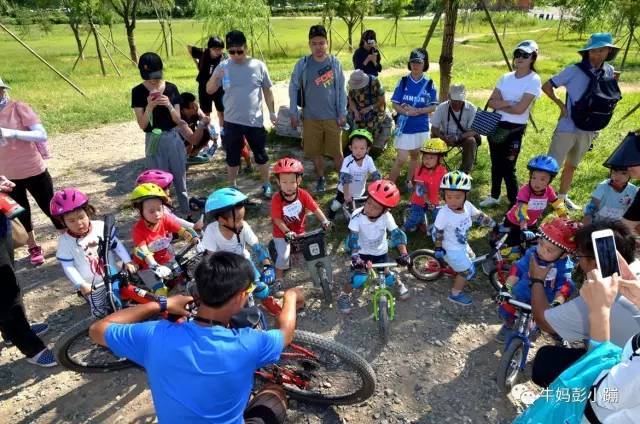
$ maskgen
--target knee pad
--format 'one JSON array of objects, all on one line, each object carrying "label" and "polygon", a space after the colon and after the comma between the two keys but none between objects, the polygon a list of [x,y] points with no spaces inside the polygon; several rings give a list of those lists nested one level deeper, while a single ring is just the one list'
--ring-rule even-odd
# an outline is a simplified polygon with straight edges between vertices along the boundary
[{"label": "knee pad", "polygon": [[354,250],[358,250],[361,248],[360,247],[358,243],[358,234],[353,232],[349,234],[345,240],[345,249],[347,253],[349,253]]},{"label": "knee pad", "polygon": [[470,267],[470,268],[465,271],[458,273],[465,278],[465,280],[469,281],[474,278],[475,274],[476,276],[476,271],[475,264],[472,263]]},{"label": "knee pad", "polygon": [[364,285],[367,280],[368,277],[366,273],[358,272],[353,272],[351,278],[351,284],[353,288],[360,288]]},{"label": "knee pad", "polygon": [[407,243],[407,238],[406,233],[404,233],[401,229],[397,228],[391,232],[390,245],[391,248],[395,248],[400,245],[406,245]]},{"label": "knee pad", "polygon": [[385,283],[387,287],[390,287],[394,285],[396,281],[396,279],[395,275],[391,272],[385,276]]}]

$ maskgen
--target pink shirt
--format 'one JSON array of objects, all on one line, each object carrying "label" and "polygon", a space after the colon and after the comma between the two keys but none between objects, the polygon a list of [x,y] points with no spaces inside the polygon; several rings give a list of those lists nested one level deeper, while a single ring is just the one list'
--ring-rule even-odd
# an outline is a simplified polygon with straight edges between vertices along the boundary
[{"label": "pink shirt", "polygon": [[[46,165],[36,147],[35,143],[11,139],[4,139],[4,143],[0,142],[0,175],[4,175],[10,179],[23,179],[41,174],[46,170]],[[35,113],[27,104],[13,101],[9,101],[7,105],[0,111],[0,127],[5,128],[19,130],[29,130],[29,127],[41,123],[38,117]]]},{"label": "pink shirt", "polygon": [[554,203],[557,199],[557,195],[551,186],[548,186],[543,194],[539,195],[532,192],[528,183],[523,185],[517,195],[517,203],[508,211],[506,216],[511,223],[519,225],[519,221],[517,217],[519,205],[521,203],[526,203],[528,219],[527,226],[529,227],[535,224],[546,208],[549,203]]}]

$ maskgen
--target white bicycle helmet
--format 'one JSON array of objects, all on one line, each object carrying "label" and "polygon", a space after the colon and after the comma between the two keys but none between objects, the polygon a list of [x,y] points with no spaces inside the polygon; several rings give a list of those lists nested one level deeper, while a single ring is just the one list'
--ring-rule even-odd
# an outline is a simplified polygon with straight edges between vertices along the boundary
[{"label": "white bicycle helmet", "polygon": [[457,170],[448,173],[444,175],[441,181],[440,186],[440,190],[451,190],[469,192],[471,189],[471,177],[463,172]]}]

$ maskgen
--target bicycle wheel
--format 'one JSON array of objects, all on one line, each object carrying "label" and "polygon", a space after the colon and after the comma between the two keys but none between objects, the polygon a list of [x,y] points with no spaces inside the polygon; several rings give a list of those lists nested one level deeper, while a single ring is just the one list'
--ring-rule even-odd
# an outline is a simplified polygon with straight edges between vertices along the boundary
[{"label": "bicycle wheel", "polygon": [[281,384],[290,397],[303,401],[329,405],[347,405],[359,403],[367,399],[374,393],[376,384],[375,372],[366,360],[345,346],[316,334],[304,331],[296,330],[292,344],[286,347],[278,363],[263,368],[256,373],[261,380]]},{"label": "bicycle wheel", "polygon": [[115,355],[108,349],[97,344],[91,340],[88,333],[90,325],[94,322],[93,318],[89,317],[70,328],[56,343],[54,349],[57,362],[70,370],[83,373],[102,373],[120,370],[137,366],[126,358],[120,358]]},{"label": "bicycle wheel", "polygon": [[329,306],[332,302],[332,298],[331,283],[328,277],[327,272],[324,266],[317,267],[318,268],[323,295],[325,304]]},{"label": "bicycle wheel", "polygon": [[500,276],[497,270],[493,270],[489,275],[489,281],[496,292],[500,292],[501,291],[503,286],[506,281],[502,281],[500,280]]},{"label": "bicycle wheel", "polygon": [[423,281],[431,281],[437,279],[441,273],[441,265],[439,261],[435,256],[435,254],[432,250],[426,249],[418,249],[410,254],[411,259],[409,267],[409,270],[414,277]]},{"label": "bicycle wheel", "polygon": [[519,338],[513,338],[507,349],[502,356],[498,367],[497,376],[497,383],[499,388],[503,393],[508,394],[515,383],[520,372],[520,365],[522,361],[524,353],[524,346],[523,341]]},{"label": "bicycle wheel", "polygon": [[388,344],[390,334],[389,311],[388,298],[384,294],[380,296],[378,304],[378,325],[380,337],[384,344]]}]

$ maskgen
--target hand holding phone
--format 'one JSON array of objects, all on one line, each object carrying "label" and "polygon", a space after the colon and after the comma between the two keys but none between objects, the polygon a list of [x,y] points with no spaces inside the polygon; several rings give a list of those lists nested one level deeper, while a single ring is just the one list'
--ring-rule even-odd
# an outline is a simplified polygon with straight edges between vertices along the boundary
[{"label": "hand holding phone", "polygon": [[593,245],[594,254],[596,261],[598,270],[599,270],[603,280],[609,284],[611,281],[611,276],[616,273],[620,276],[620,267],[618,262],[617,251],[613,231],[609,229],[602,230],[593,232],[591,236]]}]

